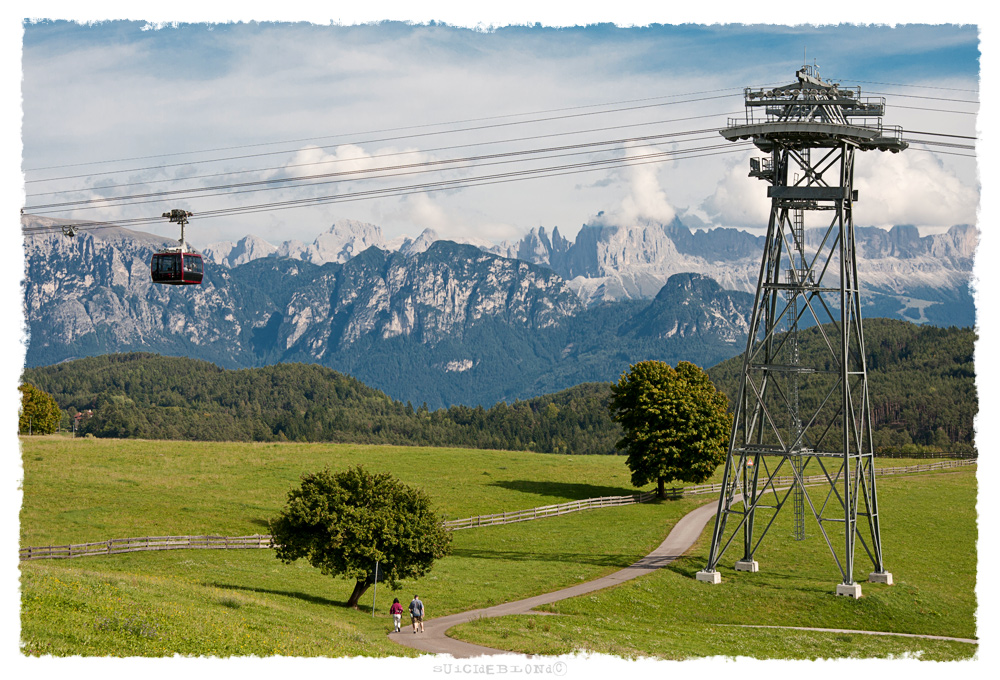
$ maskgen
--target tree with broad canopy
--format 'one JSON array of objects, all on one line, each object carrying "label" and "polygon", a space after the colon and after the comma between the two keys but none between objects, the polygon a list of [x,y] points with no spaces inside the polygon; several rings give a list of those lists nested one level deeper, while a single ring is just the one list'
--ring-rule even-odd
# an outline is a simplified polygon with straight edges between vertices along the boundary
[{"label": "tree with broad canopy", "polygon": [[19,419],[19,432],[26,434],[50,434],[56,431],[60,422],[62,414],[55,399],[51,395],[32,384],[25,382],[18,387],[21,394],[21,407]]},{"label": "tree with broad canopy", "polygon": [[700,368],[688,362],[679,362],[676,369],[661,361],[644,361],[633,365],[612,388],[612,396],[609,403],[612,419],[623,427],[624,437],[615,445],[628,455],[627,464],[632,473],[631,481],[637,488],[656,480],[658,497],[663,498],[665,482],[673,480],[699,484],[708,479],[725,459],[732,423],[727,397],[716,389],[706,373]]},{"label": "tree with broad canopy", "polygon": [[355,587],[346,605],[357,609],[359,599],[375,581],[375,568],[378,561],[378,581],[386,580],[394,590],[401,580],[418,578],[429,571],[434,561],[450,553],[450,536],[432,510],[429,497],[421,490],[405,485],[388,473],[371,473],[359,466],[334,474],[329,470],[303,475],[300,487],[290,490],[285,508],[269,523],[276,557],[287,564],[304,557],[325,575],[337,575],[355,581]]}]

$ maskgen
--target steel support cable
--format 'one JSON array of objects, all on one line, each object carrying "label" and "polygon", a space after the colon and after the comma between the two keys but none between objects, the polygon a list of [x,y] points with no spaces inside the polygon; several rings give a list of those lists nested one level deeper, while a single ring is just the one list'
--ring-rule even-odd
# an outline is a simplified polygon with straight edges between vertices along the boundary
[{"label": "steel support cable", "polygon": [[927,111],[945,113],[971,115],[977,115],[978,111],[959,111],[955,110],[926,107],[909,106],[905,105],[893,104],[891,108],[898,109],[903,109]]},{"label": "steel support cable", "polygon": [[[376,134],[448,125],[455,125],[488,120],[497,120],[521,116],[545,114],[558,112],[657,100],[674,97],[681,97],[718,92],[732,92],[739,94],[743,88],[720,88],[718,89],[610,102],[542,110],[536,111],[466,119],[451,121],[347,133],[341,135],[310,137],[278,141],[257,143],[160,154],[66,164],[26,169],[26,172],[109,163],[172,157],[192,154],[207,153],[280,144],[289,144],[330,139],[345,136]],[[527,123],[536,121],[522,121]]]},{"label": "steel support cable", "polygon": [[979,100],[972,100],[938,97],[934,97],[923,95],[910,95],[899,93],[868,92],[867,95],[877,96],[896,97],[922,99],[951,102],[955,103],[980,104]]},{"label": "steel support cable", "polygon": [[956,138],[974,140],[978,139],[978,136],[959,135],[943,133],[920,131],[914,130],[902,129],[901,132],[909,134],[917,134],[930,136],[934,136]]},{"label": "steel support cable", "polygon": [[[212,191],[259,186],[282,185],[273,188],[296,188],[317,184],[313,180],[342,176],[355,175],[410,168],[428,168],[463,163],[473,163],[484,160],[530,156],[574,149],[590,149],[579,153],[596,153],[621,150],[627,147],[619,146],[608,149],[596,149],[596,147],[660,140],[687,135],[693,133],[665,133],[663,134],[541,148],[421,162],[325,173],[295,177],[276,178],[221,185],[98,198],[25,206],[26,211],[35,211],[59,207],[104,205],[143,198],[187,195]],[[699,141],[716,138],[712,137],[696,137],[683,141]],[[539,156],[525,160],[536,160],[554,156]],[[699,132],[715,132],[713,128]],[[344,159],[344,162],[363,159]]]},{"label": "steel support cable", "polygon": [[[417,193],[428,193],[436,191],[482,186],[534,179],[562,176],[602,170],[665,162],[671,160],[688,160],[712,156],[738,153],[752,146],[749,142],[725,145],[724,150],[675,157],[660,157],[642,160],[637,157],[630,159],[615,159],[615,164],[556,171],[550,168],[531,171],[539,174],[496,179],[492,176],[455,180],[456,184],[435,187],[420,185],[374,190],[380,192],[397,192],[371,196],[372,191],[309,199],[312,203],[291,205],[286,202],[220,209],[196,214],[197,219],[248,214],[316,205],[409,195]],[[23,232],[29,234],[58,232],[70,226],[79,231],[87,231],[105,228],[137,226],[162,223],[162,217],[143,217],[109,221],[73,223],[69,224],[26,226],[21,228]],[[676,154],[680,152],[666,152]]]},{"label": "steel support cable", "polygon": [[[730,147],[731,143],[723,143],[716,145],[660,152],[631,158],[644,158],[712,150]],[[626,159],[612,158],[568,165],[513,171],[515,173],[526,173],[543,172],[549,170],[588,165],[592,164],[598,166]],[[278,186],[202,195],[190,198],[198,199],[284,189],[290,187]],[[136,201],[108,206],[90,206],[77,208],[81,210],[110,207],[129,207],[133,206],[160,203],[161,199]],[[403,172],[359,179],[363,180],[382,179],[432,172],[437,172],[437,168],[428,170]],[[318,182],[292,187],[300,189],[339,183],[353,180],[349,178]],[[491,165],[497,165],[521,161],[509,160],[482,164],[469,167],[479,167]],[[568,154],[556,154],[549,158],[554,158],[593,153],[588,151]],[[441,182],[462,182],[465,178],[457,178],[450,180],[441,180]],[[46,211],[41,211],[32,214],[42,215],[51,214]],[[293,199],[307,201],[313,199]],[[205,215],[203,210],[198,215]]]},{"label": "steel support cable", "polygon": [[866,84],[885,85],[897,87],[902,87],[916,89],[929,89],[964,92],[978,92],[978,89],[946,87],[942,86],[919,85],[907,84],[860,80],[847,78],[832,78],[832,80],[837,80],[841,82],[863,83]]},{"label": "steel support cable", "polygon": [[[98,208],[119,207],[156,202],[136,199],[186,195],[188,199],[193,199],[286,189],[301,189],[346,181],[361,181],[435,172],[454,171],[487,166],[611,152],[624,150],[628,147],[614,147],[607,149],[578,151],[569,153],[557,153],[525,159],[519,158],[441,168],[432,166],[436,165],[507,156],[507,154],[411,164],[328,173],[310,177],[288,178],[278,186],[270,186],[275,180],[265,180],[240,184],[163,192],[139,195],[35,206],[24,209],[38,215],[49,214],[55,210],[38,210],[42,208],[50,208],[74,206],[81,210]],[[679,148],[675,152],[690,152],[724,147],[724,144],[707,147]],[[701,141],[716,139],[714,136],[692,138],[684,141]],[[225,191],[214,193],[203,193],[219,189],[240,189],[235,191]],[[328,181],[307,181],[332,177],[344,178]],[[370,173],[395,171],[405,171],[379,175]],[[261,186],[254,189],[241,189],[247,186]]]},{"label": "steel support cable", "polygon": [[[307,205],[285,205],[276,207],[270,204],[245,208],[232,208],[198,214],[199,218],[254,214],[265,212],[338,203],[352,202],[374,198],[387,198],[439,191],[506,183],[532,179],[577,174],[599,170],[604,168],[586,168],[573,170],[547,173],[524,177],[517,177],[494,180],[477,179],[453,186],[407,188],[388,189],[327,197],[315,199]],[[79,224],[30,227],[22,228],[25,234],[58,232],[71,225],[78,231],[88,231],[105,228],[136,226],[142,226],[152,223],[161,224],[160,218],[136,218],[129,220],[120,220],[112,222],[91,222]],[[623,167],[663,162],[664,158],[620,164],[616,167]],[[720,151],[693,156],[689,158],[729,154],[739,150],[728,149]],[[371,195],[383,191],[393,191],[393,193]],[[683,157],[676,160],[687,160]]]},{"label": "steel support cable", "polygon": [[81,222],[68,222],[63,224],[49,225],[22,226],[22,233],[28,234],[60,232],[70,227],[77,231],[88,231],[103,228],[129,227],[163,223],[162,217],[143,217],[141,218],[127,218],[111,221],[106,220]]},{"label": "steel support cable", "polygon": [[[368,155],[368,159],[455,150],[457,149],[559,137],[662,124],[722,116],[736,115],[739,111],[724,112],[646,122],[571,131],[463,144]],[[355,161],[360,159],[345,158],[284,165],[217,173],[196,174],[182,177],[104,185],[97,187],[85,187],[29,194],[33,197],[48,196],[98,189],[108,189],[174,182],[184,182],[211,178],[290,169]],[[719,127],[673,133],[679,136],[684,135],[719,131]],[[76,177],[91,177],[94,175],[82,175]],[[38,183],[51,180],[33,180]],[[116,174],[114,172],[102,174]]]},{"label": "steel support cable", "polygon": [[[316,147],[321,149],[332,148],[346,144],[365,144],[404,140],[417,138],[508,127],[543,122],[572,119],[581,117],[623,112],[717,99],[731,98],[735,95],[718,95],[720,96],[707,97],[631,107],[626,107],[586,113],[567,114],[523,121],[517,121],[484,125],[405,135],[401,135],[365,140],[346,141],[338,144]],[[189,162],[168,164],[61,177],[30,180],[25,182],[55,181],[65,179],[73,179],[82,177],[167,168],[280,155],[296,152],[301,149],[284,149],[282,150],[215,158]]]},{"label": "steel support cable", "polygon": [[916,144],[936,146],[972,150],[976,149],[975,145],[960,144],[956,143],[925,140],[908,139],[904,139],[904,141],[910,144]]},{"label": "steel support cable", "polygon": [[[518,181],[578,174],[600,170],[606,168],[586,168],[553,172],[529,176],[521,176],[491,180],[477,178],[466,183],[454,186],[445,186],[430,188],[401,189],[396,193],[373,196],[367,195],[376,191],[367,192],[357,195],[337,195],[317,200],[309,205],[324,205],[351,202],[373,198],[379,198],[403,196],[422,193],[431,193],[437,191],[508,183]],[[290,205],[274,208],[266,207],[243,210],[237,214],[254,214],[271,210],[293,209],[308,206]],[[656,159],[622,163],[610,167],[617,168],[659,163],[673,159],[654,158]],[[717,155],[725,155],[742,149],[725,149],[689,157],[698,158]],[[685,156],[675,160],[687,160]],[[744,146],[749,147],[750,142]]]},{"label": "steel support cable", "polygon": [[967,158],[977,158],[977,154],[966,154],[934,149],[928,149],[911,147],[910,151],[948,155]]}]

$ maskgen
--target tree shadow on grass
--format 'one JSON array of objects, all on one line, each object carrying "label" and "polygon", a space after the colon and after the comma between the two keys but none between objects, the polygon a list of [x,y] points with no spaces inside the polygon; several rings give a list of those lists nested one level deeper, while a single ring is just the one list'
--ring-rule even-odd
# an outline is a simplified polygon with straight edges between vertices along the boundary
[{"label": "tree shadow on grass", "polygon": [[587,484],[526,480],[491,481],[490,486],[496,486],[510,490],[545,496],[565,498],[569,500],[578,500],[608,496],[619,496],[639,493],[639,489],[620,487],[602,486]]},{"label": "tree shadow on grass", "polygon": [[279,590],[244,586],[217,582],[210,582],[203,585],[229,590],[244,591],[250,593],[263,593],[298,599],[313,604],[347,607],[347,600],[340,601],[296,591]]},{"label": "tree shadow on grass", "polygon": [[635,561],[635,557],[619,554],[572,553],[568,552],[545,552],[453,548],[452,556],[480,559],[487,559],[504,560],[520,562],[529,561],[551,561],[600,566],[610,566],[627,567]]},{"label": "tree shadow on grass", "polygon": [[266,519],[250,519],[250,524],[268,529],[270,528],[269,521]]}]

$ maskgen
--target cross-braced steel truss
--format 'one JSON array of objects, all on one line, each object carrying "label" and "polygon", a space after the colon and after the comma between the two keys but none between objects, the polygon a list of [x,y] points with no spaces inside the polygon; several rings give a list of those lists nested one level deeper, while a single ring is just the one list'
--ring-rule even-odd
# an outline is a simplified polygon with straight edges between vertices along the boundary
[{"label": "cross-braced steel truss", "polygon": [[[867,372],[853,220],[855,151],[876,148],[897,151],[906,147],[901,139],[886,135],[880,124],[871,128],[850,123],[850,116],[880,116],[885,105],[861,100],[855,92],[820,80],[811,67],[798,72],[798,84],[767,91],[747,91],[748,121],[722,131],[730,139],[750,137],[769,157],[752,159],[750,175],[768,182],[771,209],[748,337],[708,564],[698,579],[718,581],[716,569],[723,556],[736,544],[737,569],[756,571],[755,554],[789,498],[796,510],[795,538],[804,536],[804,518],[812,514],[851,595],[861,594],[853,576],[855,553],[860,548],[871,560],[873,573],[888,577],[883,564],[873,455]],[[753,107],[765,107],[765,120],[753,120]],[[805,230],[806,223],[820,226]]]}]

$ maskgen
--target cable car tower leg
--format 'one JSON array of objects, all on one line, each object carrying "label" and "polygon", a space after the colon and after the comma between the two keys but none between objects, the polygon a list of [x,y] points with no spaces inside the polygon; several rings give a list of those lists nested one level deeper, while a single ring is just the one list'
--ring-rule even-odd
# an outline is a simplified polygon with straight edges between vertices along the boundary
[{"label": "cable car tower leg", "polygon": [[[803,540],[806,508],[815,519],[841,576],[836,594],[859,598],[862,588],[853,578],[855,553],[860,545],[874,565],[868,581],[892,583],[883,563],[875,482],[871,421],[853,216],[853,173],[856,150],[900,151],[906,148],[900,128],[883,128],[884,100],[861,99],[859,91],[820,80],[816,66],[806,66],[796,73],[797,83],[768,90],[745,90],[746,121],[732,121],[721,134],[732,141],[749,138],[770,157],[751,159],[750,176],[767,181],[771,210],[743,362],[708,563],[696,579],[719,584],[718,563],[739,534],[743,554],[734,566],[739,571],[757,572],[756,552],[790,497],[795,510],[793,538]],[[826,488],[810,495],[806,487],[806,467],[812,471],[808,481]],[[809,354],[800,353],[799,336],[811,336]],[[807,214],[823,227],[806,232]],[[877,124],[855,123],[853,118],[877,118]],[[784,469],[792,477],[777,477]]]}]

